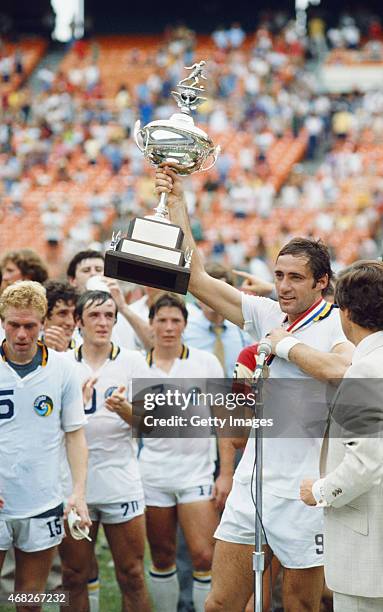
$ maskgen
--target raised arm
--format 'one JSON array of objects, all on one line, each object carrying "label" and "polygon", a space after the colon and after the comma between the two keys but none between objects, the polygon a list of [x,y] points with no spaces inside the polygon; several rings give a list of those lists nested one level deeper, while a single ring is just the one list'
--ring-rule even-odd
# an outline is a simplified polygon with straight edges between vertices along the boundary
[{"label": "raised arm", "polygon": [[212,278],[205,272],[203,264],[192,235],[181,180],[177,174],[169,167],[159,167],[156,173],[156,182],[155,191],[159,194],[164,192],[168,193],[168,203],[170,219],[173,223],[181,227],[184,232],[184,246],[193,249],[189,290],[194,296],[220,313],[227,319],[243,328],[243,322],[241,292],[237,289],[220,280]]},{"label": "raised arm", "polygon": [[133,311],[125,301],[121,289],[117,280],[106,277],[104,279],[109,288],[110,292],[116,303],[119,311],[131,326],[145,349],[148,350],[153,346],[153,336],[151,328],[149,324]]}]

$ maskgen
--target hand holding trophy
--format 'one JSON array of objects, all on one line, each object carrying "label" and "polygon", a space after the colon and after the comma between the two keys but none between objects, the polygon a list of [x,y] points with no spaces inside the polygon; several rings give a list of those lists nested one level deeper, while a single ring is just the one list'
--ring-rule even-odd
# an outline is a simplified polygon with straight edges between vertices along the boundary
[{"label": "hand holding trophy", "polygon": [[[105,256],[105,275],[110,277],[184,294],[186,293],[189,281],[192,251],[185,252],[181,249],[184,235],[181,228],[170,223],[167,206],[167,193],[162,193],[154,215],[145,217],[137,217],[130,222],[127,234],[124,238],[120,232],[113,236],[110,247]],[[186,68],[192,72],[180,81],[172,94],[180,109],[167,120],[156,120],[141,128],[140,122],[136,122],[134,135],[136,143],[150,164],[157,167],[169,163],[178,174],[184,176],[199,171],[207,170],[213,166],[220,150],[219,146],[215,147],[207,134],[195,125],[191,114],[206,98],[200,95],[205,91],[199,79],[207,79],[202,73],[205,60]],[[209,158],[213,158],[209,166],[202,167]]]}]

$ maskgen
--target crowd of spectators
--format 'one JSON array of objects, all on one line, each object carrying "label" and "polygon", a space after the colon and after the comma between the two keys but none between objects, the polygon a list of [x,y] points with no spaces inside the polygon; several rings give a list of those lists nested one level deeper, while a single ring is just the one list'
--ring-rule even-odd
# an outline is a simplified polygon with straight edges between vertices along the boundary
[{"label": "crowd of spectators", "polygon": [[[280,245],[292,234],[306,233],[325,237],[333,248],[334,259],[340,266],[363,254],[375,255],[381,248],[382,189],[383,169],[379,153],[382,131],[382,93],[376,92],[338,96],[318,93],[316,80],[306,60],[316,29],[311,22],[307,39],[298,35],[294,22],[281,20],[278,30],[262,24],[254,33],[246,34],[239,23],[217,28],[204,44],[184,25],[167,31],[158,45],[141,48],[129,45],[124,51],[139,78],[113,82],[113,89],[102,68],[107,44],[77,42],[69,53],[76,59],[54,70],[48,66],[38,72],[39,90],[32,92],[26,87],[4,98],[0,131],[0,218],[17,220],[23,215],[37,210],[39,227],[46,245],[65,258],[92,241],[107,244],[113,229],[125,229],[131,216],[149,213],[157,202],[153,190],[153,174],[131,137],[135,120],[139,117],[144,124],[155,119],[168,118],[176,109],[170,93],[178,81],[185,76],[184,67],[199,59],[201,50],[208,60],[207,99],[194,119],[223,149],[213,170],[186,179],[186,192],[194,234],[206,256],[236,267],[256,269],[259,261],[271,262]],[[320,167],[310,176],[302,165],[296,166],[281,190],[275,180],[275,170],[284,160],[273,160],[273,148],[285,138],[290,144],[303,135],[307,141],[306,158]],[[352,248],[344,240],[351,235]],[[343,30],[352,25],[344,21]]]},{"label": "crowd of spectators", "polygon": [[7,47],[0,37],[0,79],[1,83],[6,84],[10,83],[12,79],[15,75],[22,76],[24,72],[24,67],[23,56],[20,48],[16,48],[12,53]]},{"label": "crowd of spectators", "polygon": [[8,97],[14,95],[15,90],[21,86],[25,80],[35,67],[43,55],[48,44],[42,38],[26,37],[19,41],[8,41],[0,32],[0,98],[4,104]]},{"label": "crowd of spectators", "polygon": [[312,49],[317,51],[330,50],[330,52],[326,59],[327,63],[334,64],[377,63],[383,62],[383,31],[380,17],[364,13],[360,15],[345,14],[341,16],[337,25],[326,29],[324,21],[320,19],[313,19],[310,25],[310,35],[312,42]]}]

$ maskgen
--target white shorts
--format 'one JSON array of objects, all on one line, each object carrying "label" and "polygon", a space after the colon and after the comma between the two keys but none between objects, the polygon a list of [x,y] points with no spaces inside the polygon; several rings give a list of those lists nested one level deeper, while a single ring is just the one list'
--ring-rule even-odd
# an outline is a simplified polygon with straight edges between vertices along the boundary
[{"label": "white shorts", "polygon": [[117,524],[127,522],[138,516],[143,515],[145,510],[145,503],[143,498],[136,500],[132,500],[124,502],[100,504],[89,504],[88,507],[90,517],[93,522],[100,522],[103,524]]},{"label": "white shorts", "polygon": [[14,547],[24,552],[34,552],[48,549],[60,544],[64,536],[64,530],[62,514],[62,506],[59,507],[45,513],[36,518],[0,520],[0,550],[7,550]]},{"label": "white shorts", "polygon": [[146,506],[166,507],[171,507],[180,504],[192,503],[200,501],[207,501],[212,499],[213,483],[213,478],[211,483],[183,489],[179,490],[166,490],[158,488],[146,486],[144,482],[144,490]]},{"label": "white shorts", "polygon": [[[323,565],[323,509],[306,506],[301,500],[281,498],[263,491],[263,524],[268,544],[284,568],[301,569],[315,567]],[[229,542],[250,545],[254,546],[255,534],[255,508],[251,496],[250,485],[234,481],[232,490],[228,497],[220,523],[214,535],[217,539]]]}]

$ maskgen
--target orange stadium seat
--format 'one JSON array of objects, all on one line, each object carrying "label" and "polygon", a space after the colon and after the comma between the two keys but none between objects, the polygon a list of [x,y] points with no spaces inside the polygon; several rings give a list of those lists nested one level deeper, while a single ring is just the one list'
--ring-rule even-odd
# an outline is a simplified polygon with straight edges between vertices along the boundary
[{"label": "orange stadium seat", "polygon": [[48,45],[46,40],[37,37],[24,39],[18,43],[5,42],[3,45],[3,50],[4,54],[14,56],[17,51],[20,52],[23,68],[23,73],[19,74],[13,73],[9,82],[1,84],[1,92],[2,96],[5,96],[19,88],[22,83],[27,79],[43,56],[46,50]]}]

